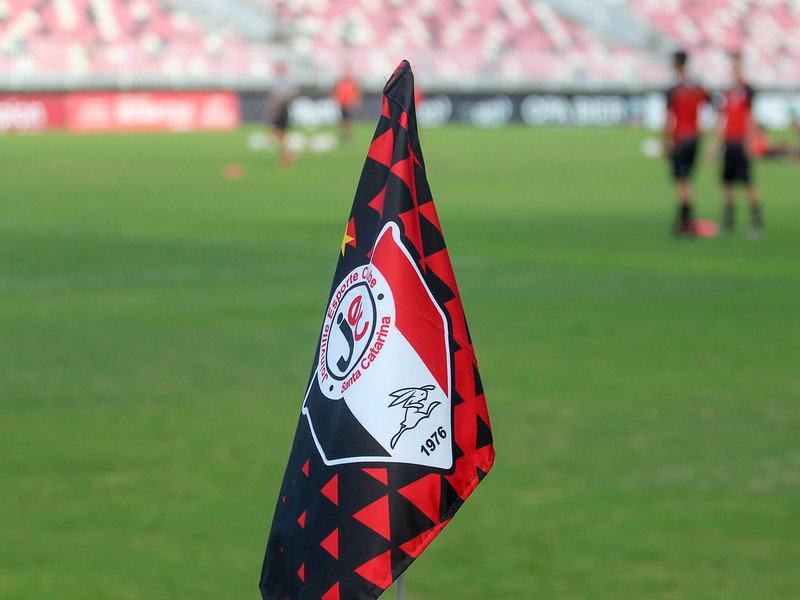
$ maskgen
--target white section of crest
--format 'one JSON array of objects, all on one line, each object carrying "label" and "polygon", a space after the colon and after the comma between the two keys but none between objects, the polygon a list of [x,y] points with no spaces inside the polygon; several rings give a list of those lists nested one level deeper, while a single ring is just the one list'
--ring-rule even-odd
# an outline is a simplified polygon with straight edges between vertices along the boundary
[{"label": "white section of crest", "polygon": [[[368,368],[362,370],[362,376],[347,389],[343,397],[348,407],[355,417],[391,456],[391,461],[425,465],[438,468],[450,468],[452,461],[450,399],[438,385],[430,371],[414,349],[398,329],[393,328],[382,350]],[[423,390],[417,394],[423,405],[423,409],[407,408],[400,404],[390,408],[389,404],[397,398],[391,395],[400,390],[411,388],[422,388],[433,385],[433,390]],[[404,420],[409,427],[399,437],[395,447],[391,449],[391,440],[400,432]],[[443,428],[447,438],[436,443],[438,428]],[[421,449],[427,439],[433,439],[434,448]],[[438,403],[430,412],[430,416],[423,417],[434,403]]]},{"label": "white section of crest", "polygon": [[[374,346],[380,327],[380,314],[392,314],[392,324],[379,353],[367,367],[362,367],[369,358],[369,351],[359,362],[360,377],[352,381],[341,394],[349,409],[362,426],[377,440],[390,455],[378,457],[363,456],[329,460],[317,437],[312,419],[308,413],[306,401],[316,379],[319,383],[323,394],[327,396],[330,379],[323,382],[319,374],[319,366],[304,399],[303,412],[307,417],[313,438],[323,460],[328,465],[368,462],[386,462],[415,464],[448,470],[452,465],[452,416],[451,395],[441,388],[417,352],[397,328],[394,306],[388,311],[378,310],[378,323],[370,347]],[[380,233],[375,244],[376,247],[384,235],[390,235],[405,257],[414,268],[441,320],[444,336],[442,342],[446,358],[447,388],[451,390],[447,319],[421,276],[412,258],[400,240],[400,232],[396,223],[388,223]],[[388,406],[397,398],[391,394],[407,388],[417,388],[424,408],[421,413],[400,403],[392,407]],[[385,278],[375,266],[371,265],[379,280],[373,291],[390,290]],[[407,427],[397,438],[395,448],[391,447],[392,440],[403,428],[404,421]],[[391,290],[388,299],[398,294],[403,290]],[[434,389],[422,390],[423,386],[430,386]],[[440,403],[430,410],[431,404]],[[330,323],[326,313],[325,323]]]}]

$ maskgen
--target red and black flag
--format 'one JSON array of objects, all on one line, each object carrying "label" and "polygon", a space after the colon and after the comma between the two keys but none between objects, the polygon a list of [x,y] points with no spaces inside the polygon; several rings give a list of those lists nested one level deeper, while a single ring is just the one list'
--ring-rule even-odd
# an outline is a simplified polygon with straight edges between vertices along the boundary
[{"label": "red and black flag", "polygon": [[494,455],[489,418],[476,361],[457,286],[427,180],[416,125],[413,76],[409,64],[403,61],[385,86],[381,117],[367,156],[345,232],[301,416],[279,496],[263,564],[260,587],[265,600],[361,600],[378,598],[445,526],[493,465]]}]

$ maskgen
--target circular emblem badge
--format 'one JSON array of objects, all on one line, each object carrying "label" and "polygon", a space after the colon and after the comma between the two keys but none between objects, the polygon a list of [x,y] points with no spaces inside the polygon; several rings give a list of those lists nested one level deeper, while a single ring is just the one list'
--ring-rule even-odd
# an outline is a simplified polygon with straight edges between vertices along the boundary
[{"label": "circular emblem badge", "polygon": [[334,313],[331,324],[332,328],[326,351],[326,367],[331,377],[337,380],[344,380],[352,371],[366,351],[374,330],[376,313],[374,299],[367,283],[363,281],[355,284],[346,291]]},{"label": "circular emblem badge", "polygon": [[321,391],[328,397],[341,398],[349,387],[359,379],[362,373],[378,355],[386,342],[394,321],[394,304],[390,288],[378,270],[370,264],[354,269],[344,278],[332,297],[326,312],[320,342],[320,353],[317,368],[317,375]]}]

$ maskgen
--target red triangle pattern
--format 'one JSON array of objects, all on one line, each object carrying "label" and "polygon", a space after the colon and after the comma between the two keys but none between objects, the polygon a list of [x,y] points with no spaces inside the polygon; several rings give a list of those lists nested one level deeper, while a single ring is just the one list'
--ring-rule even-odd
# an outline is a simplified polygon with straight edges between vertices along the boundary
[{"label": "red triangle pattern", "polygon": [[[474,373],[475,357],[471,346],[467,345],[454,354],[455,371],[454,376],[454,386],[459,395],[465,399],[475,399],[476,395]],[[456,443],[466,450],[474,448],[474,446],[462,444],[466,440],[460,440],[457,438]],[[469,408],[474,411],[474,400]],[[465,422],[469,420],[465,414]],[[460,420],[455,422],[461,424]],[[465,430],[459,428],[460,432]]]},{"label": "red triangle pattern", "polygon": [[414,165],[414,157],[410,156],[407,158],[397,162],[391,167],[391,172],[402,180],[406,185],[408,187],[411,194],[413,203],[416,208],[418,204],[417,193],[415,182]]},{"label": "red triangle pattern", "polygon": [[386,96],[384,96],[382,102],[382,110],[381,115],[387,119],[391,119],[390,109],[389,107],[388,100]]},{"label": "red triangle pattern", "polygon": [[393,155],[394,139],[394,134],[392,129],[388,129],[371,143],[368,153],[368,157],[388,167],[391,165]]},{"label": "red triangle pattern", "polygon": [[414,152],[414,151],[410,144],[408,146],[408,151],[410,155],[413,159],[415,163],[421,167],[422,166],[421,162]]},{"label": "red triangle pattern", "polygon": [[303,562],[297,572],[297,574],[301,581],[305,582],[305,565]]},{"label": "red triangle pattern", "polygon": [[338,582],[328,590],[321,598],[321,600],[340,600],[339,584]]},{"label": "red triangle pattern", "polygon": [[333,503],[333,504],[338,506],[338,474],[333,476],[331,480],[322,488],[321,493]]},{"label": "red triangle pattern", "polygon": [[305,528],[307,513],[307,511],[305,511],[298,517],[297,521],[301,528]]},{"label": "red triangle pattern", "polygon": [[485,402],[481,403],[478,403],[478,406],[476,408],[476,414],[483,420],[485,424],[491,428],[490,423],[490,418],[488,412],[488,408]]},{"label": "red triangle pattern", "polygon": [[432,540],[449,522],[449,520],[447,520],[403,544],[400,545],[400,549],[415,559],[419,556]]},{"label": "red triangle pattern", "polygon": [[448,481],[458,493],[462,500],[466,500],[478,484],[477,467],[487,473],[494,461],[494,452],[492,444],[474,451],[477,440],[477,421],[474,415],[478,415],[488,424],[488,411],[478,397],[475,393],[475,384],[472,372],[475,359],[471,345],[455,353],[456,392],[466,401],[454,408],[454,419],[459,425],[454,432],[455,441],[467,454],[456,462],[454,472],[446,477]]},{"label": "red triangle pattern", "polygon": [[362,471],[374,478],[385,485],[388,485],[388,469],[384,468],[363,468]]},{"label": "red triangle pattern", "polygon": [[401,126],[407,130],[408,130],[408,116],[407,112],[404,111],[400,116],[399,118],[399,122],[400,126]]},{"label": "red triangle pattern", "polygon": [[310,460],[307,460],[301,469],[304,475],[307,477],[309,476],[310,462]]},{"label": "red triangle pattern", "polygon": [[476,468],[479,468],[486,473],[491,469],[494,461],[494,452],[492,444],[485,447],[466,454],[469,460],[461,459],[456,461],[456,467],[453,473],[445,478],[458,493],[460,498],[465,502],[480,482]]},{"label": "red triangle pattern", "polygon": [[434,203],[432,202],[427,202],[419,206],[420,214],[433,224],[436,229],[442,234],[442,229]]},{"label": "red triangle pattern", "polygon": [[319,545],[336,559],[338,560],[339,556],[339,529],[335,528]]},{"label": "red triangle pattern", "polygon": [[460,298],[457,296],[445,303],[445,308],[451,317],[452,331],[453,338],[462,349],[470,347],[468,331]]},{"label": "red triangle pattern", "polygon": [[356,513],[352,516],[357,520],[383,537],[387,540],[391,540],[391,534],[388,496],[383,496]]},{"label": "red triangle pattern", "polygon": [[383,188],[379,194],[368,204],[372,209],[378,212],[381,217],[383,216],[383,210],[386,192],[386,187]]},{"label": "red triangle pattern", "polygon": [[403,223],[405,236],[413,245],[419,255],[423,256],[423,249],[421,233],[418,214],[416,209],[411,209],[398,215]]},{"label": "red triangle pattern", "polygon": [[365,579],[382,589],[385,589],[392,582],[391,551],[387,551],[354,570]]},{"label": "red triangle pattern", "polygon": [[[457,289],[451,262],[447,250],[443,249],[426,257],[425,260],[428,267],[452,290],[456,291]],[[462,319],[464,318],[462,314]]]},{"label": "red triangle pattern", "polygon": [[411,484],[399,489],[398,493],[406,498],[432,521],[436,524],[440,523],[441,482],[439,474],[430,474]]}]

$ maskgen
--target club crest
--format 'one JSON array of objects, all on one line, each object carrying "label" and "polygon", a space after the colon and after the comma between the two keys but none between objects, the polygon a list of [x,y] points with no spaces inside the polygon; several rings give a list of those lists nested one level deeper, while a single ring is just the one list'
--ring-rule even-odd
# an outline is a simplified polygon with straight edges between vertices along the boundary
[{"label": "club crest", "polygon": [[[313,376],[304,400],[303,409],[319,452],[326,464],[365,462],[402,462],[446,469],[452,465],[450,359],[447,322],[411,257],[401,243],[399,226],[390,222],[380,233],[370,254],[371,261],[354,269],[343,278],[334,291],[325,314]],[[348,423],[347,432],[342,432],[341,423]],[[331,424],[337,425],[336,434],[332,433]],[[432,449],[430,439],[437,440]]]}]

